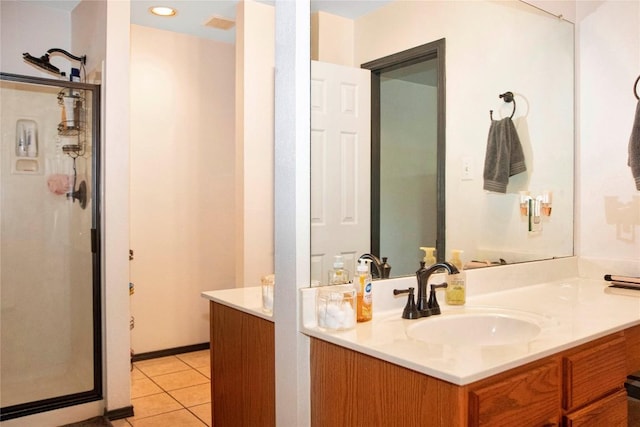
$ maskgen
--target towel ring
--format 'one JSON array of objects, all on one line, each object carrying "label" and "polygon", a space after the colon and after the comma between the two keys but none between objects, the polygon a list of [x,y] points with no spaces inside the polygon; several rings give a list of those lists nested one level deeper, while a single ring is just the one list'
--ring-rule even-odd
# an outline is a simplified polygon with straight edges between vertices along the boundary
[{"label": "towel ring", "polygon": [[[515,113],[516,109],[516,103],[514,98],[514,94],[510,91],[508,91],[504,93],[499,95],[499,98],[503,99],[506,103],[510,103],[513,102],[513,110],[510,119],[512,119]],[[493,120],[493,110],[490,110],[490,119]],[[639,81],[636,81],[636,85],[637,83]]]},{"label": "towel ring", "polygon": [[640,80],[640,74],[637,79],[635,81],[633,88],[634,94],[636,98],[636,99],[640,100],[640,96],[638,94],[637,87]]}]

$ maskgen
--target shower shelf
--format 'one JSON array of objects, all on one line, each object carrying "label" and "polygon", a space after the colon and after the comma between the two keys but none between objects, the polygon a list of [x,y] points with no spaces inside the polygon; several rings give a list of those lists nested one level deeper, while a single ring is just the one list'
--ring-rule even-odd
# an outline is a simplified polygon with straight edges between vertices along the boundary
[{"label": "shower shelf", "polygon": [[62,120],[58,125],[57,130],[59,136],[68,137],[76,137],[75,143],[69,144],[65,144],[62,148],[63,153],[73,157],[83,156],[86,149],[86,116],[84,91],[75,89],[64,88],[57,94],[58,103],[62,109]]},{"label": "shower shelf", "polygon": [[[65,122],[60,122],[58,126],[58,134],[62,136],[78,136],[80,132],[84,131],[84,122],[81,122],[76,126],[74,121],[69,121]],[[67,124],[69,123],[74,123],[74,125]]]}]

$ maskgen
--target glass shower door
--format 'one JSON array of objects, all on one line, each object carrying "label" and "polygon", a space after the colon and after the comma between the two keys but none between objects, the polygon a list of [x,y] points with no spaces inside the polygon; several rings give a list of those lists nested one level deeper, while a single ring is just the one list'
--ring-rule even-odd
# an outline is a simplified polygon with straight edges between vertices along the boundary
[{"label": "glass shower door", "polygon": [[1,131],[0,176],[0,421],[98,399],[102,393],[99,243],[98,184],[99,86],[4,74],[0,76],[0,127]]}]

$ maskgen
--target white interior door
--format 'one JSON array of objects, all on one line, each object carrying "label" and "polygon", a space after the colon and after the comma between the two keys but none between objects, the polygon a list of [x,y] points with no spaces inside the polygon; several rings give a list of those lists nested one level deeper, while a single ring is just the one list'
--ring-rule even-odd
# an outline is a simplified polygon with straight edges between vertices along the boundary
[{"label": "white interior door", "polygon": [[327,63],[312,61],[311,73],[311,283],[327,284],[328,276],[335,255],[342,255],[347,269],[353,274],[357,257],[370,251],[370,99],[370,71]]}]

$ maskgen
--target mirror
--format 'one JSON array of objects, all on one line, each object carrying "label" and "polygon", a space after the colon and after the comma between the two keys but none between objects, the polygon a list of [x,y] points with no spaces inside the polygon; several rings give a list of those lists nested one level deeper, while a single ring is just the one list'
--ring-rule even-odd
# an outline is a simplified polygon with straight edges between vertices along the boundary
[{"label": "mirror", "polygon": [[[463,260],[468,268],[506,263],[515,263],[573,255],[574,55],[574,25],[520,1],[415,1],[397,0],[389,2],[362,2],[380,6],[361,15],[339,16],[330,11],[317,12],[312,15],[312,59],[350,70],[368,71],[360,68],[363,64],[440,39],[446,39],[446,111],[445,242],[438,242],[438,259],[449,259],[452,248],[463,250]],[[342,151],[330,155],[330,150],[318,148],[317,140],[323,140],[327,147],[332,138],[325,132],[319,132],[315,112],[328,107],[315,104],[314,94],[323,93],[312,71],[312,220],[312,280],[324,284],[335,255],[342,254],[347,268],[353,271],[356,257],[371,250],[369,183],[360,182],[353,173],[340,191],[319,194],[321,177],[341,175],[370,162],[370,152],[359,151],[371,134],[344,131],[338,135],[350,135],[351,145],[341,142]],[[511,115],[522,147],[527,171],[510,177],[505,194],[488,192],[483,189],[483,173],[491,110],[496,121]],[[520,213],[520,193],[526,191],[534,198],[549,192],[553,195],[551,215],[540,217],[536,228],[530,231],[529,217]],[[322,230],[330,208],[339,211],[338,223],[362,224],[360,234]],[[414,264],[416,269],[423,256],[418,247],[406,247],[404,254],[393,256]],[[362,104],[352,103],[352,115],[371,123]],[[340,86],[356,94],[366,86],[366,76],[362,86],[352,83]],[[507,103],[498,95],[513,91],[515,103]],[[333,241],[334,247],[319,248],[318,242]],[[390,257],[391,277],[398,276],[393,268],[395,260]],[[350,242],[343,249],[335,242]],[[357,205],[364,197],[368,201],[361,206]],[[320,173],[316,164],[324,165]]]}]

